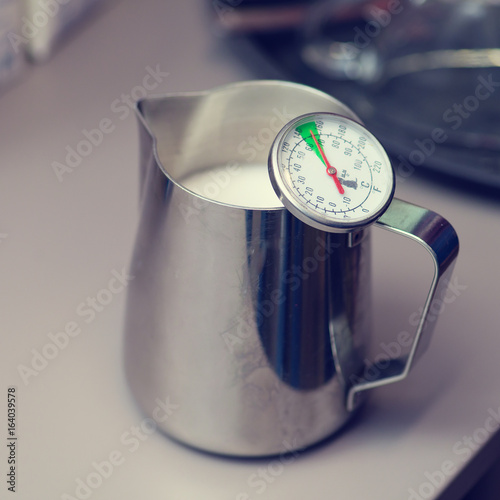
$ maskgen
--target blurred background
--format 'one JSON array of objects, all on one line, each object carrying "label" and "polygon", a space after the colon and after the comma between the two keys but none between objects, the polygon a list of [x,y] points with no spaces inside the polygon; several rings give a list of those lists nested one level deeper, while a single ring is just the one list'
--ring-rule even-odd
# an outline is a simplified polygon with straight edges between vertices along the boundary
[{"label": "blurred background", "polygon": [[[396,172],[403,179],[424,171],[466,188],[496,189],[500,188],[500,2],[496,0],[212,0],[199,5],[204,9],[212,36],[220,38],[248,67],[255,78],[279,78],[303,83],[324,90],[349,105],[381,141],[393,158]],[[28,70],[28,66],[43,64],[90,21],[120,0],[0,0],[0,93],[18,82]]]},{"label": "blurred background", "polygon": [[420,167],[477,185],[500,187],[500,123],[498,119],[500,108],[500,25],[500,2],[491,0],[324,0],[315,2],[246,0],[220,0],[216,20],[221,31],[234,40],[248,40],[283,77],[308,84],[333,94],[349,105],[376,134],[393,156],[397,172],[404,178]]},{"label": "blurred background", "polygon": [[[375,453],[387,447],[400,462],[396,428],[414,444],[423,436],[430,436],[429,455],[411,451],[403,464],[411,480],[400,471],[400,490],[406,494],[426,470],[435,470],[450,454],[454,442],[483,423],[488,408],[498,408],[498,281],[497,260],[500,181],[500,0],[194,0],[183,2],[153,0],[0,0],[0,146],[1,191],[0,244],[5,317],[3,326],[14,355],[3,363],[5,385],[16,377],[19,362],[28,363],[31,349],[46,342],[47,333],[74,317],[74,305],[96,290],[100,279],[127,262],[135,232],[138,148],[131,101],[145,96],[139,83],[151,71],[157,76],[155,92],[203,90],[238,79],[286,79],[319,88],[349,105],[385,146],[392,159],[403,197],[444,214],[456,227],[463,244],[457,274],[469,290],[451,314],[439,319],[443,333],[428,361],[438,376],[452,374],[440,389],[440,402],[423,409],[421,415],[388,414],[385,407],[365,424]],[[122,307],[108,310],[90,327],[107,335],[82,340],[80,347],[57,359],[59,371],[45,371],[46,385],[37,379],[24,389],[24,405],[37,412],[37,419],[24,417],[25,442],[36,448],[37,463],[24,456],[26,470],[44,470],[37,484],[52,496],[74,488],[73,476],[89,472],[85,467],[116,446],[112,438],[98,454],[90,438],[74,437],[73,418],[91,435],[98,427],[108,437],[116,426],[126,430],[139,418],[129,400],[119,372]],[[497,432],[444,490],[425,498],[445,500],[497,499],[500,492]],[[236,498],[257,464],[232,464],[234,488],[223,496],[214,478],[226,475],[228,466],[176,447],[173,462],[194,468],[214,491],[213,498]],[[49,436],[61,432],[81,451],[82,463],[74,463],[59,487],[50,483],[40,457],[50,448],[52,463],[66,464],[67,449],[62,445],[52,451]],[[69,171],[60,170],[69,148],[76,145],[86,131],[112,115],[109,138]],[[420,395],[435,381],[425,367],[406,387]],[[119,390],[97,396],[95,380],[110,379],[110,358]],[[195,498],[196,484],[176,484],[168,498]],[[161,458],[165,452],[163,439],[148,443],[150,457]],[[77,396],[91,402],[84,410],[66,384],[80,384],[84,391]],[[306,478],[311,479],[324,465],[312,458],[310,468],[301,463]],[[128,475],[110,494],[133,495]],[[289,500],[297,487],[283,479],[277,491]],[[58,408],[59,421],[49,409],[46,402],[58,404],[63,393],[67,409]],[[93,410],[102,403],[112,408],[102,421],[95,418]],[[405,397],[398,387],[380,391],[382,406],[386,395]],[[138,471],[151,472],[152,459],[143,458]],[[106,498],[106,489],[98,489],[93,498]],[[159,482],[163,475],[159,466],[154,476]],[[88,376],[90,358],[96,375]],[[37,428],[53,430],[46,437]],[[386,440],[377,441],[382,427]],[[155,481],[148,485],[153,499]],[[137,481],[136,493],[146,487]]]}]

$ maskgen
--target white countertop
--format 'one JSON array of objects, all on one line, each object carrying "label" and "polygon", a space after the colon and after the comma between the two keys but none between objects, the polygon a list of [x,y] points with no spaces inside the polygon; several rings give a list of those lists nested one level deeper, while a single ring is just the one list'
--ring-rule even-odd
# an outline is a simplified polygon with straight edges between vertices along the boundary
[{"label": "white countertop", "polygon": [[[448,491],[451,481],[474,481],[493,458],[486,452],[472,474],[459,474],[472,461],[472,448],[484,449],[493,436],[490,413],[500,413],[498,253],[500,209],[498,200],[461,191],[414,176],[398,186],[396,196],[436,211],[451,221],[460,236],[461,248],[455,272],[456,298],[443,309],[430,348],[404,382],[376,390],[362,414],[339,437],[298,456],[285,465],[273,460],[232,460],[199,453],[175,443],[158,432],[132,437],[145,418],[136,408],[125,385],[122,367],[122,330],[126,292],[114,294],[110,303],[93,315],[81,316],[82,304],[105,288],[114,272],[121,272],[129,264],[138,218],[138,140],[135,116],[123,103],[123,94],[138,93],[149,70],[157,70],[155,93],[209,89],[220,84],[253,78],[251,72],[209,28],[210,2],[150,0],[121,0],[87,24],[47,64],[30,69],[23,80],[0,98],[0,289],[2,345],[0,352],[0,435],[7,435],[7,388],[17,386],[17,499],[63,499],[76,498],[136,500],[204,498],[222,500],[332,498],[370,498],[392,500],[427,498],[436,499],[444,489],[448,498],[459,499],[460,484]],[[417,311],[428,272],[419,272],[420,256],[393,235],[377,230],[375,236],[376,325],[379,333],[406,330],[412,312]],[[51,163],[64,162],[68,146],[74,147],[84,138],[83,131],[97,127],[104,119],[110,131],[85,159],[59,182]],[[55,353],[45,346],[64,328],[81,332]],[[2,436],[1,471],[7,471],[6,438]],[[51,358],[44,367],[33,357],[44,349]],[[8,498],[7,481],[0,481],[0,498]],[[90,482],[90,491],[79,481]]]}]

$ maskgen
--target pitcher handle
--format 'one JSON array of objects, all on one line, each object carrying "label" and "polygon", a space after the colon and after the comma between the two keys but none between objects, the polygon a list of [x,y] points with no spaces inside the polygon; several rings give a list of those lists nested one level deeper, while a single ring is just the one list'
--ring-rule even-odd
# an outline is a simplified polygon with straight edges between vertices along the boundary
[{"label": "pitcher handle", "polygon": [[418,325],[415,332],[409,353],[403,357],[387,360],[388,367],[380,372],[376,379],[366,380],[361,380],[350,388],[347,394],[347,410],[352,411],[357,405],[357,396],[362,391],[402,380],[408,375],[413,363],[427,349],[435,324],[431,321],[426,321],[429,310],[435,297],[442,297],[448,286],[458,252],[459,246],[457,234],[449,222],[439,215],[429,210],[395,198],[391,203],[387,210],[376,223],[379,227],[413,239],[423,246],[432,256],[434,268],[434,274]]}]

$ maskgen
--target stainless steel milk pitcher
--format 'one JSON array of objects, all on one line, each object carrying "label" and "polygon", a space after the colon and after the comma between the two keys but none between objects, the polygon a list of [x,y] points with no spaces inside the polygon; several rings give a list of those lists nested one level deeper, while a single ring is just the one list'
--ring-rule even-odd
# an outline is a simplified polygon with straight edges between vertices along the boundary
[{"label": "stainless steel milk pitcher", "polygon": [[191,446],[216,453],[243,456],[264,456],[303,448],[326,438],[346,423],[360,405],[366,389],[405,378],[418,352],[423,352],[435,322],[424,322],[433,297],[446,283],[458,251],[458,238],[448,222],[431,211],[394,199],[376,225],[415,239],[432,253],[435,274],[411,350],[401,359],[386,360],[386,368],[374,379],[363,379],[365,350],[370,340],[370,227],[351,233],[330,233],[307,225],[285,209],[273,192],[264,194],[267,159],[274,137],[290,119],[314,111],[335,113],[359,121],[352,111],[332,97],[304,86],[272,80],[232,84],[206,92],[178,94],[144,100],[137,105],[141,134],[140,222],[132,264],[125,332],[125,369],[132,392],[143,411],[153,418],[159,401],[170,400],[173,410],[156,424],[170,436]]}]

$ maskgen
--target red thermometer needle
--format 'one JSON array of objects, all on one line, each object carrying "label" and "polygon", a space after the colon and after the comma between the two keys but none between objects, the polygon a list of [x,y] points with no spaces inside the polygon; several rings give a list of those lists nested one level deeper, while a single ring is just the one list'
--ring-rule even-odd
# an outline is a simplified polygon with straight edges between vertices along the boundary
[{"label": "red thermometer needle", "polygon": [[340,194],[344,194],[345,192],[343,187],[338,178],[337,174],[337,170],[331,165],[327,159],[325,154],[321,146],[315,136],[312,130],[310,132],[313,139],[317,147],[326,166],[326,172],[334,181]]}]

